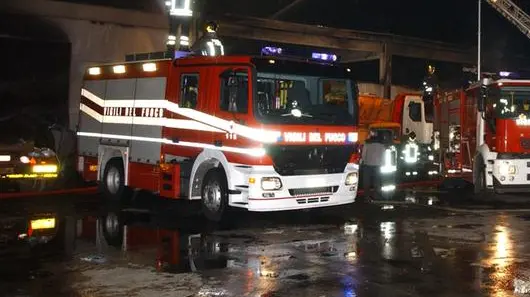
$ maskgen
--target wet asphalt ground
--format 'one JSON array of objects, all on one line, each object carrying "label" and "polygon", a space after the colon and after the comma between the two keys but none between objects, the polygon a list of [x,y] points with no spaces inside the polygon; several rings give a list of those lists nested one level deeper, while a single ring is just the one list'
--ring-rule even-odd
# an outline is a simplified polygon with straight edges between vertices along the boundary
[{"label": "wet asphalt ground", "polygon": [[118,212],[118,224],[111,225],[115,210],[102,206],[97,196],[58,197],[0,202],[3,220],[9,218],[22,221],[39,214],[55,214],[61,223],[54,238],[46,244],[30,249],[24,246],[9,247],[0,243],[0,296],[296,296],[515,296],[514,279],[518,288],[530,281],[530,236],[530,199],[524,196],[503,197],[503,201],[487,198],[478,201],[470,199],[469,191],[460,189],[444,193],[428,189],[419,189],[414,192],[400,192],[391,204],[381,200],[368,204],[356,203],[351,206],[310,211],[263,213],[234,212],[229,220],[218,224],[209,223],[196,216],[183,216],[183,205],[157,207],[155,213],[147,213],[137,209],[125,214]]}]

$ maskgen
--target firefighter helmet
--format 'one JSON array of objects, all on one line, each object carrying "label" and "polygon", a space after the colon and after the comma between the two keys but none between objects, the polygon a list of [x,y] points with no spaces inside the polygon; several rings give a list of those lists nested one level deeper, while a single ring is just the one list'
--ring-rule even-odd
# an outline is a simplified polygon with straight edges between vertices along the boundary
[{"label": "firefighter helmet", "polygon": [[212,21],[208,21],[205,26],[205,28],[206,32],[211,33],[217,32],[218,28],[218,24],[216,22]]},{"label": "firefighter helmet", "polygon": [[430,64],[429,64],[427,68],[428,68],[427,71],[428,69],[428,74],[430,75],[434,74],[434,73],[436,70],[435,66],[434,66]]}]

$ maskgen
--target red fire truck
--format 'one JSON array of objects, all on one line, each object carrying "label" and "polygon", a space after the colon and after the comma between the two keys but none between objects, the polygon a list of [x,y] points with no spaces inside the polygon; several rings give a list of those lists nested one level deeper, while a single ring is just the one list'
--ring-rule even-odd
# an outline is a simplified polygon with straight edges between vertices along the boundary
[{"label": "red fire truck", "polygon": [[[169,199],[201,200],[204,215],[211,220],[220,220],[227,207],[239,207],[254,211],[274,211],[339,205],[353,202],[357,193],[358,165],[354,162],[357,150],[357,98],[355,82],[350,79],[348,71],[338,66],[277,57],[225,56],[212,57],[189,56],[176,59],[154,59],[96,66],[88,69],[81,93],[80,116],[78,127],[78,169],[86,180],[98,180],[103,191],[111,201],[123,203],[131,189],[144,189]],[[341,100],[326,101],[326,92],[339,88],[346,90]]]},{"label": "red fire truck", "polygon": [[436,128],[440,133],[440,142],[445,176],[468,179],[473,182],[476,194],[481,194],[493,189],[496,193],[515,192],[525,192],[530,190],[530,122],[527,118],[530,114],[530,80],[520,80],[502,79],[498,80],[486,79],[484,81],[471,86],[465,90],[458,90],[439,94],[435,102],[436,110]]}]

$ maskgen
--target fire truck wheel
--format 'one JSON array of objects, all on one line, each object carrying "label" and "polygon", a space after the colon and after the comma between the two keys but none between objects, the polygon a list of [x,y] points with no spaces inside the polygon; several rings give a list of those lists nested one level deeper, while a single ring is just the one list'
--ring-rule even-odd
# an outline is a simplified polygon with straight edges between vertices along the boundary
[{"label": "fire truck wheel", "polygon": [[119,211],[109,211],[99,219],[100,225],[99,227],[102,232],[104,238],[106,242],[109,246],[117,247],[121,247],[123,240],[123,224],[121,215]]},{"label": "fire truck wheel", "polygon": [[125,202],[125,197],[127,193],[127,189],[125,185],[125,181],[124,168],[122,160],[118,158],[114,158],[109,161],[105,167],[101,184],[103,192],[107,198],[107,202],[120,205],[121,203]]},{"label": "fire truck wheel", "polygon": [[224,172],[218,169],[211,169],[206,175],[203,182],[201,194],[202,207],[203,213],[207,219],[216,222],[220,221],[226,208],[228,207],[228,187],[226,178]]}]

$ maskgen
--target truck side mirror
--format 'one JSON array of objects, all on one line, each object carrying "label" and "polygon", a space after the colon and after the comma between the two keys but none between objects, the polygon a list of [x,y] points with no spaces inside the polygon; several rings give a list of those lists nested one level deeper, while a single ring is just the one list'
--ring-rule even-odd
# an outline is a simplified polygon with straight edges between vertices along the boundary
[{"label": "truck side mirror", "polygon": [[488,86],[490,85],[491,81],[489,78],[485,78],[481,81],[480,92],[480,93],[477,99],[477,108],[479,112],[484,112],[487,99],[489,94],[489,90]]}]

